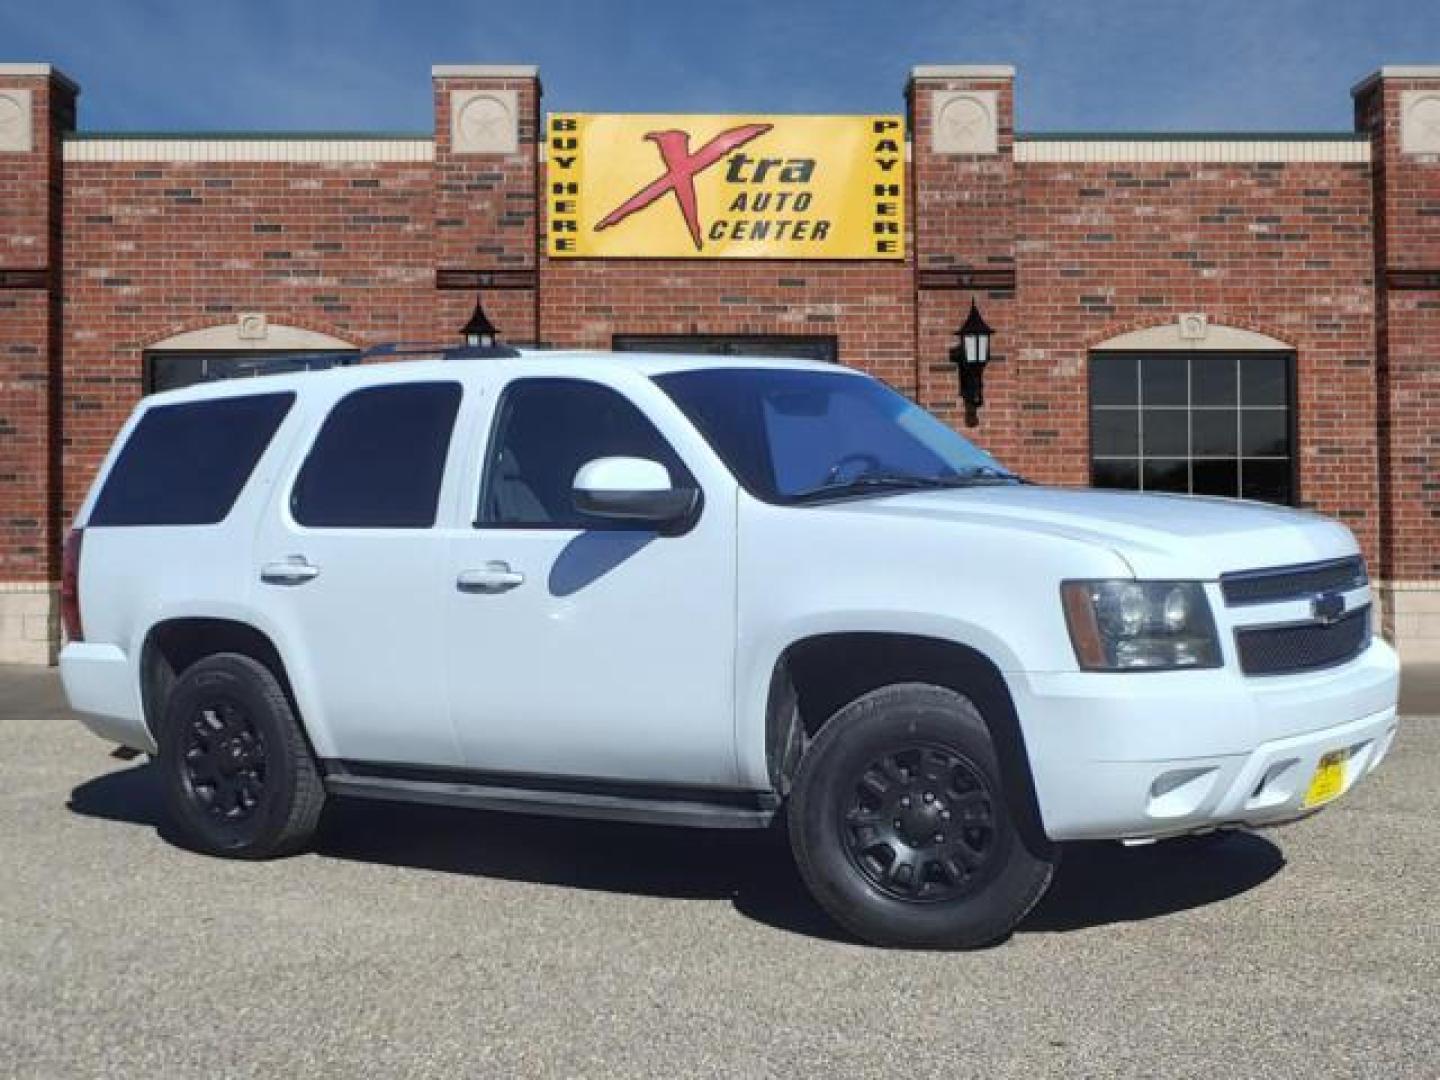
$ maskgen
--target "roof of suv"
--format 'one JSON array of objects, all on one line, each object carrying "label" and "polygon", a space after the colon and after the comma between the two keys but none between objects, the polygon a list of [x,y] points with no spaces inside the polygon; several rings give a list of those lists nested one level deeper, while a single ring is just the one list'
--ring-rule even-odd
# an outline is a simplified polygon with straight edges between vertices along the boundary
[{"label": "roof of suv", "polygon": [[554,375],[572,366],[574,373],[627,371],[649,377],[687,371],[725,369],[769,369],[861,374],[834,363],[791,358],[577,350],[521,350],[518,356],[454,356],[441,359],[424,359],[384,361],[211,381],[149,395],[148,401],[179,401],[298,388],[318,380],[337,381],[354,386],[397,382],[463,378],[468,374],[498,371],[511,375],[533,366],[539,374]]}]

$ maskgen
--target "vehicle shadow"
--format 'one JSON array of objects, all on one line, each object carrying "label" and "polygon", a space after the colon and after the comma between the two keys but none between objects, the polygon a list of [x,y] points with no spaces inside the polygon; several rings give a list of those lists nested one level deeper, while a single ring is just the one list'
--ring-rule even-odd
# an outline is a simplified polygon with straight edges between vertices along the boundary
[{"label": "vehicle shadow", "polygon": [[[684,899],[728,899],[745,916],[787,932],[840,941],[851,940],[810,899],[779,832],[732,832],[593,822],[336,798],[331,803],[313,851],[321,857],[575,888]],[[1286,861],[1277,845],[1259,835],[1239,833],[1128,849],[1113,843],[1069,844],[1047,895],[1019,928],[1019,932],[1063,932],[1113,923],[1144,920],[1219,902],[1257,887],[1278,873]],[[88,780],[72,790],[68,809],[79,815],[153,828],[165,841],[179,843],[165,816],[156,766],[148,763]]]}]

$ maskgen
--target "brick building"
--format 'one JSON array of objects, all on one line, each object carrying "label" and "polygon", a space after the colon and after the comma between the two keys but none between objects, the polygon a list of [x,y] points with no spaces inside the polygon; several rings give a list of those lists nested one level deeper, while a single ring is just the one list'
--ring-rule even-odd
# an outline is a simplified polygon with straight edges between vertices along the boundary
[{"label": "brick building", "polygon": [[1025,135],[1014,130],[1013,70],[1001,66],[915,67],[908,85],[907,223],[904,261],[558,259],[545,256],[545,141],[539,77],[532,67],[435,67],[433,132],[418,134],[108,134],[77,129],[77,84],[44,63],[0,66],[0,660],[47,661],[55,648],[58,554],[63,531],[119,424],[142,393],[294,351],[354,351],[384,340],[453,340],[479,290],[509,341],[606,347],[684,346],[812,353],[872,371],[958,424],[956,374],[945,355],[973,298],[996,331],[980,425],[969,433],[1013,467],[1041,481],[1248,495],[1314,508],[1344,520],[1361,539],[1377,581],[1387,630],[1410,656],[1440,653],[1440,483],[1430,475],[1440,435],[1440,67],[1385,68],[1354,87],[1355,131],[1308,135]]}]

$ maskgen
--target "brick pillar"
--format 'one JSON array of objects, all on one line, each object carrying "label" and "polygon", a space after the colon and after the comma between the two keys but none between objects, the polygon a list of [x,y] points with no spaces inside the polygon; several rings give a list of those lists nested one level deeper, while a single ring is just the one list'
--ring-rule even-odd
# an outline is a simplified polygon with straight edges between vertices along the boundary
[{"label": "brick pillar", "polygon": [[1386,630],[1407,659],[1440,660],[1440,490],[1435,479],[1440,463],[1440,66],[1425,67],[1385,67],[1354,88],[1356,127],[1371,134],[1376,246],[1377,400],[1381,513],[1380,595]]},{"label": "brick pillar", "polygon": [[1011,362],[1018,329],[1015,317],[1015,169],[1013,151],[1014,69],[1008,66],[969,65],[914,67],[907,93],[912,143],[911,172],[917,331],[916,382],[919,402],[957,426],[963,423],[956,371],[945,359],[973,298],[995,332],[992,362],[986,374],[985,400],[978,427],[966,433],[989,449],[1013,460],[1014,433],[1019,430],[1013,387],[1016,381]]},{"label": "brick pillar", "polygon": [[446,65],[432,68],[435,113],[434,248],[440,300],[436,306],[436,340],[452,339],[472,310],[477,288],[483,293],[486,310],[506,341],[531,342],[538,340],[539,168],[540,96],[538,69],[532,66]]},{"label": "brick pillar", "polygon": [[58,634],[56,594],[62,533],[60,457],[61,437],[60,274],[61,256],[61,137],[73,127],[78,87],[48,64],[0,64],[0,328],[0,564],[0,662],[52,663]]}]

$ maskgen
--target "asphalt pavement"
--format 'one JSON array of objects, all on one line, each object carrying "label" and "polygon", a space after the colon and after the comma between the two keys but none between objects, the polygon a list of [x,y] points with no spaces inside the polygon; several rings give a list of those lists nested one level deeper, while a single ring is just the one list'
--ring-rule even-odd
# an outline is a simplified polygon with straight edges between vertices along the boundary
[{"label": "asphalt pavement", "polygon": [[[205,859],[169,842],[152,765],[118,759],[66,713],[53,671],[0,668],[0,1074],[29,1077],[192,1076],[781,1077],[1440,1076],[1440,716],[1410,718],[1380,771],[1317,817],[1268,833],[1131,848],[1099,844],[1071,848],[1047,899],[1007,942],[975,954],[887,952],[844,939],[809,900],[782,846],[767,836],[558,821],[434,808],[334,803],[316,851],[274,864]],[[1413,702],[1440,714],[1435,695],[1417,690]]]}]

